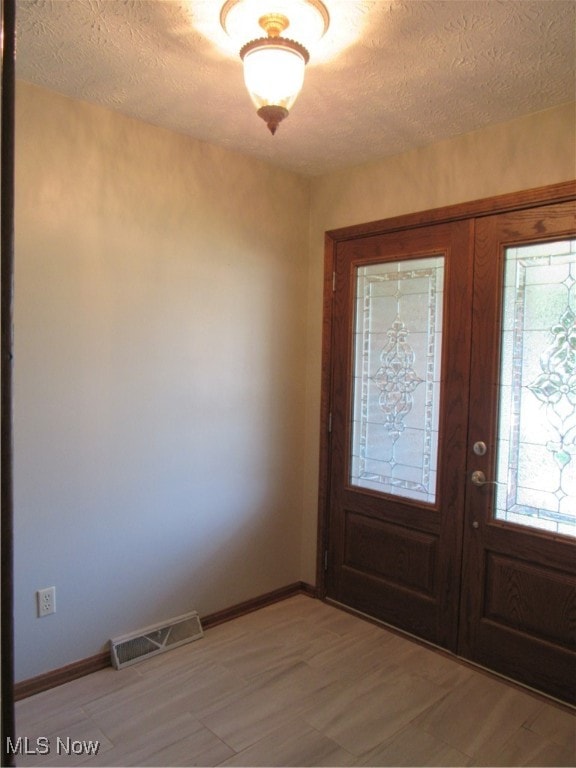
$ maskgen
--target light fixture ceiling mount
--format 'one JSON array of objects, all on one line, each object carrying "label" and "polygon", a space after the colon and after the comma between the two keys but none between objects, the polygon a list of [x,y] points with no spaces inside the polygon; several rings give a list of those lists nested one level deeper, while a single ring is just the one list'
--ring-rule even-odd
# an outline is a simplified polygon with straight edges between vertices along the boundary
[{"label": "light fixture ceiling mount", "polygon": [[[243,60],[245,83],[258,114],[266,123],[273,135],[279,123],[287,117],[303,84],[305,67],[309,60],[309,54],[305,44],[312,45],[324,35],[329,25],[328,11],[321,0],[227,0],[221,9],[220,20],[222,27],[231,38],[242,44],[239,57]],[[288,27],[298,40],[282,36]],[[255,37],[262,30],[266,32],[266,37]]]}]

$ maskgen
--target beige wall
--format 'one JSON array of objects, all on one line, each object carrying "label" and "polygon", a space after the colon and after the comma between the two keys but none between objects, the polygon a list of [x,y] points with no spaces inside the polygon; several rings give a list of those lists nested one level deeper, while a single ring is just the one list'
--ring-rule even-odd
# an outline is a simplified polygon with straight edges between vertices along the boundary
[{"label": "beige wall", "polygon": [[[369,165],[308,180],[248,158],[19,82],[17,89],[15,370],[16,623],[17,679],[25,679],[103,650],[108,638],[196,608],[204,615],[301,579],[315,582],[322,302],[323,236],[328,229],[566,180],[575,176],[573,105],[517,120]],[[57,590],[57,614],[36,619],[35,590],[54,585]]]},{"label": "beige wall", "polygon": [[320,388],[321,384],[321,336],[324,232],[332,229],[569,180],[576,178],[575,104],[567,105],[497,125],[374,163],[313,179],[311,191],[310,258],[308,293],[308,329],[306,445],[306,480],[305,484],[302,579],[312,581],[315,575]]},{"label": "beige wall", "polygon": [[[307,257],[308,182],[292,173],[19,82],[17,86],[15,333],[16,679],[27,678],[102,651],[109,638],[194,609],[205,615],[300,579]],[[56,585],[57,614],[36,619],[35,590]]]}]

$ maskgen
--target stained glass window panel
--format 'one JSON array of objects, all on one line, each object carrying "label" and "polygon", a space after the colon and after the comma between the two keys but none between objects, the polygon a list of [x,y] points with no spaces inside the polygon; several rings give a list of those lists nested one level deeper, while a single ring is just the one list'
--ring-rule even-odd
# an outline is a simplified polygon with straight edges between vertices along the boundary
[{"label": "stained glass window panel", "polygon": [[500,387],[496,500],[495,519],[576,537],[576,240],[511,248],[506,250]]},{"label": "stained glass window panel", "polygon": [[354,350],[353,418],[350,481],[353,485],[431,504],[435,502],[437,470],[444,260],[441,255],[411,260],[365,266],[357,269]]}]

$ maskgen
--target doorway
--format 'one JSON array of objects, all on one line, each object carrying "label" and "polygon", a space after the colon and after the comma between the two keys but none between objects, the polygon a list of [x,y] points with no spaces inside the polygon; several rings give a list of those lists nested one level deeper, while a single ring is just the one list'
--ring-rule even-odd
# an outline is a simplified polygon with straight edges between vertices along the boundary
[{"label": "doorway", "polygon": [[575,186],[568,184],[328,233],[325,324],[319,585],[327,598],[373,617],[484,666],[564,700],[574,700],[576,617],[576,234]]}]

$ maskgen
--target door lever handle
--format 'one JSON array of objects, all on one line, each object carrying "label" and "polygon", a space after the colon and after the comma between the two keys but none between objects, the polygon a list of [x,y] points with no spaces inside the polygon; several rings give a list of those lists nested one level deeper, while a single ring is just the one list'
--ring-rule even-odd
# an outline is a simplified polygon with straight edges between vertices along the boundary
[{"label": "door lever handle", "polygon": [[496,481],[488,481],[483,471],[477,470],[472,472],[471,478],[471,482],[476,486],[481,487],[488,484],[492,484],[496,485],[499,483]]}]

